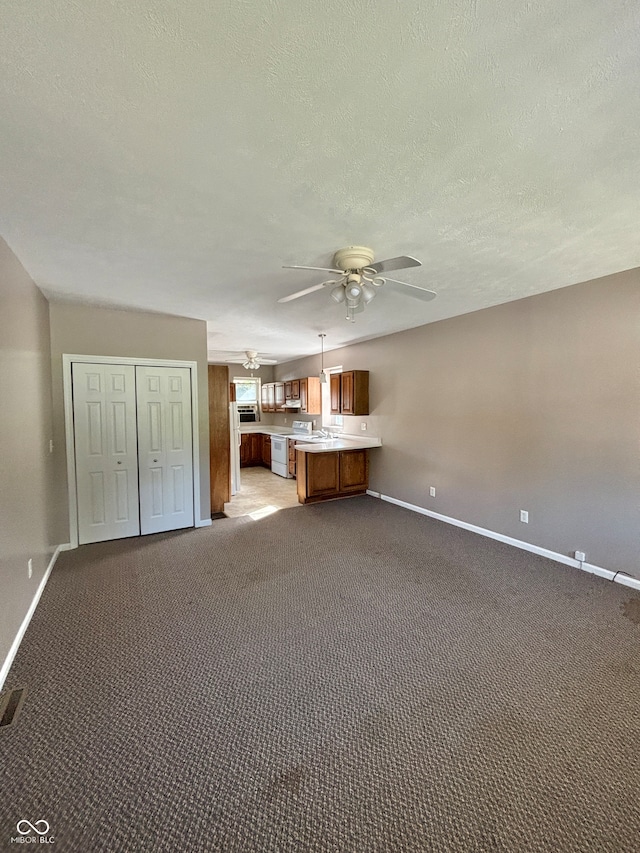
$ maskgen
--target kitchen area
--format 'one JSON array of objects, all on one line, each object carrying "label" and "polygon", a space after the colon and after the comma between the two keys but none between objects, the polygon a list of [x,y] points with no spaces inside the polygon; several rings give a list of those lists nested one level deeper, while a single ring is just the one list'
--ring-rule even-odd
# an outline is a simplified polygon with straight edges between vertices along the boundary
[{"label": "kitchen area", "polygon": [[[363,494],[368,488],[369,450],[381,446],[380,438],[343,434],[340,425],[343,414],[365,416],[369,414],[369,371],[353,370],[343,372],[302,377],[286,381],[258,381],[260,401],[237,400],[243,394],[242,381],[230,377],[228,410],[229,438],[229,497],[222,511],[227,516],[247,515],[260,517],[278,509]],[[213,502],[213,480],[212,476],[212,507],[216,512]],[[212,470],[216,463],[212,455]]]}]

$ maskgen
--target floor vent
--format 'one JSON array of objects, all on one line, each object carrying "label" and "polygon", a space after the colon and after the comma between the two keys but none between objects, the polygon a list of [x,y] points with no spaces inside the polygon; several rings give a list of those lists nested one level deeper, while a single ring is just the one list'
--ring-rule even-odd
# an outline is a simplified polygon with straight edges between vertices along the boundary
[{"label": "floor vent", "polygon": [[22,687],[12,689],[0,699],[0,728],[8,727],[15,723],[18,717],[26,695],[26,688]]}]

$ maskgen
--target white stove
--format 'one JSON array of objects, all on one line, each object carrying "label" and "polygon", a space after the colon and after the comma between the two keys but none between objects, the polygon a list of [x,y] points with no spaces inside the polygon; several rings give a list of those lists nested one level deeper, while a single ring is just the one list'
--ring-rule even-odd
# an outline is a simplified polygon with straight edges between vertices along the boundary
[{"label": "white stove", "polygon": [[288,456],[288,438],[300,440],[310,435],[312,431],[312,422],[306,421],[294,421],[292,426],[293,432],[287,435],[281,434],[272,434],[271,439],[271,468],[272,472],[286,478],[291,477],[289,473]]}]

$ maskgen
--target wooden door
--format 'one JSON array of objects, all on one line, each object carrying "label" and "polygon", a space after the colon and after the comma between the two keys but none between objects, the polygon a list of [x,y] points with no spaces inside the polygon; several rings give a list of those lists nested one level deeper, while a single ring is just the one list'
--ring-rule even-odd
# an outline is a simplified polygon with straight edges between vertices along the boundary
[{"label": "wooden door", "polygon": [[275,383],[274,396],[274,402],[276,411],[281,409],[285,402],[285,388],[284,383]]},{"label": "wooden door", "polygon": [[136,396],[137,400],[140,530],[143,535],[194,526],[193,490],[193,450],[191,404],[191,372],[189,368],[154,367],[136,366]]},{"label": "wooden door", "polygon": [[339,489],[340,493],[366,490],[368,486],[368,452],[365,448],[351,451],[340,451],[340,484]]},{"label": "wooden door", "polygon": [[330,374],[330,414],[341,414],[341,374]]},{"label": "wooden door", "polygon": [[271,467],[271,436],[266,434],[261,435],[262,441],[262,464],[269,468]]},{"label": "wooden door", "polygon": [[341,413],[350,415],[354,414],[354,376],[353,372],[343,372],[341,376]]},{"label": "wooden door", "polygon": [[324,495],[335,494],[339,491],[339,454],[335,452],[327,453],[306,453],[306,486],[308,498]]},{"label": "wooden door", "polygon": [[301,402],[300,410],[302,414],[307,412],[307,379],[300,379],[299,382],[299,398]]},{"label": "wooden door", "polygon": [[275,412],[275,388],[274,383],[269,383],[267,386],[267,412]]},{"label": "wooden door", "polygon": [[292,380],[291,385],[291,399],[296,400],[300,398],[300,380]]},{"label": "wooden door", "polygon": [[72,370],[73,408],[79,544],[104,541],[138,535],[140,531],[138,490],[138,468],[135,381],[135,368],[131,365],[113,365],[73,363]]}]

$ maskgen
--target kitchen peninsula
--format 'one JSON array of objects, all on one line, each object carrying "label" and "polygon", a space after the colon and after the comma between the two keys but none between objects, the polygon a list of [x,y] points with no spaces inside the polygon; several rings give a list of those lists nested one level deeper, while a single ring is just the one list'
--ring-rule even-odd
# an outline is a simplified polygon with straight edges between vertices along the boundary
[{"label": "kitchen peninsula", "polygon": [[356,436],[341,436],[327,440],[303,441],[295,445],[297,457],[297,485],[298,501],[303,504],[364,494],[368,487],[369,449],[381,446],[381,440],[376,438],[361,439]]}]

